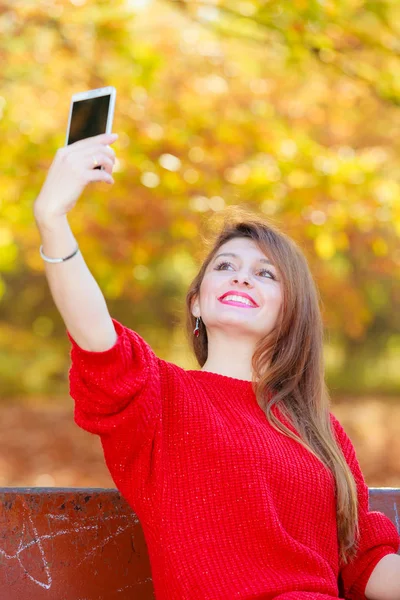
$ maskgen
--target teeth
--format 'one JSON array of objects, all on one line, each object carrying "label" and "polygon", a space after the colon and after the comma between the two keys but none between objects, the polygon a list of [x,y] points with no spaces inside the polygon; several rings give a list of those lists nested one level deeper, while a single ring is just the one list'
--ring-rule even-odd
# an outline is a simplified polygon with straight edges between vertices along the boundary
[{"label": "teeth", "polygon": [[224,301],[231,300],[246,304],[252,306],[253,306],[253,303],[249,300],[240,296],[230,295],[223,298]]}]

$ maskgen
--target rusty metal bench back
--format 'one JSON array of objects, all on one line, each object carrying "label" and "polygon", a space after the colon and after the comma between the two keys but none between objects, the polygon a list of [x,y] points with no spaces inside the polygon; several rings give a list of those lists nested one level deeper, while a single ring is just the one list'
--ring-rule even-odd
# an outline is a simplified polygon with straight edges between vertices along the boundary
[{"label": "rusty metal bench back", "polygon": [[[0,597],[5,600],[147,600],[154,599],[150,567],[145,540],[139,520],[116,489],[55,488],[0,488]],[[385,513],[400,530],[400,489],[388,488],[370,488],[370,509]]]}]

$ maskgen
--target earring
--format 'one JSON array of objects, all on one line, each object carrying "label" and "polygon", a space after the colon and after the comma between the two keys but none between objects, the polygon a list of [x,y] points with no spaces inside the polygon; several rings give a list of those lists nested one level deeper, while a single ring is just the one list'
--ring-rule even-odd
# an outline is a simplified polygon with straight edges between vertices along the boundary
[{"label": "earring", "polygon": [[199,327],[200,317],[197,317],[196,320],[196,324],[195,328],[193,332],[193,333],[197,338],[199,335]]}]

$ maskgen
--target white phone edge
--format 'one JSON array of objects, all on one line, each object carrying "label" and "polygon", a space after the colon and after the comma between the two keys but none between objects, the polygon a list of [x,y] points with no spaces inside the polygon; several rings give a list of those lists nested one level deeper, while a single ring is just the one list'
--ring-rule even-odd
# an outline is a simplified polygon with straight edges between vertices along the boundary
[{"label": "white phone edge", "polygon": [[114,112],[116,97],[116,88],[113,86],[107,86],[105,87],[99,88],[73,94],[71,98],[68,121],[67,130],[65,141],[65,146],[69,145],[68,144],[68,140],[72,115],[73,105],[75,101],[77,101],[103,96],[110,95],[110,102],[105,133],[112,133],[112,126],[113,122]]}]

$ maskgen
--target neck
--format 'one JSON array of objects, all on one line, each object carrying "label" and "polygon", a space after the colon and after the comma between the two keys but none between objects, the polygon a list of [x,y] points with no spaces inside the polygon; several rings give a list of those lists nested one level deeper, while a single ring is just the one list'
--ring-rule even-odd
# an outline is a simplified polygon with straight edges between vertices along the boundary
[{"label": "neck", "polygon": [[208,336],[208,356],[206,361],[201,370],[208,371],[234,378],[252,381],[252,358],[255,347],[254,342],[250,342],[248,338],[239,338],[235,337],[234,340],[225,337]]}]

